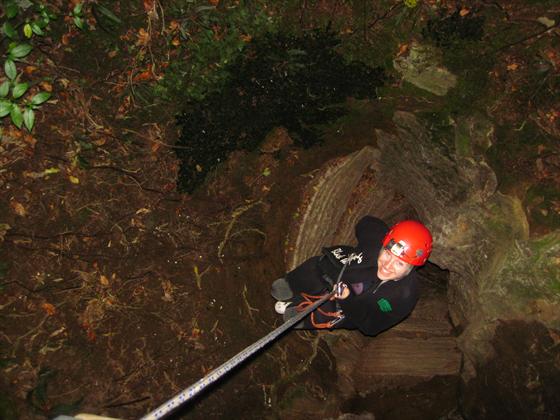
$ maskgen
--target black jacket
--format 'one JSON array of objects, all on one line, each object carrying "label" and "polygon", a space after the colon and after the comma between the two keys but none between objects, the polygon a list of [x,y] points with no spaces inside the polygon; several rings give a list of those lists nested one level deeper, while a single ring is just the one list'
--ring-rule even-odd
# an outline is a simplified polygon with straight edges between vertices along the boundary
[{"label": "black jacket", "polygon": [[[389,281],[381,282],[377,277],[377,258],[382,246],[382,241],[388,230],[387,225],[377,217],[365,216],[356,225],[355,232],[358,243],[357,247],[339,246],[325,248],[321,256],[312,257],[285,276],[294,293],[322,294],[331,290],[343,265],[349,257],[350,261],[345,270],[342,281],[350,287],[350,297],[336,301],[345,316],[344,320],[336,325],[336,328],[358,329],[365,335],[376,335],[398,323],[410,314],[418,299],[418,288],[415,270],[399,281]],[[333,311],[335,303],[331,301],[324,304],[326,311]]]}]

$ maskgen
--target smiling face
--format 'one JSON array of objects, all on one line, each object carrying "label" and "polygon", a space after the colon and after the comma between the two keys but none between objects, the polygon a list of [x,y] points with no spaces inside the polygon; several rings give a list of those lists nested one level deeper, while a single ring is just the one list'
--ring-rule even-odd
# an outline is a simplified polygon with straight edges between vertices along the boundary
[{"label": "smiling face", "polygon": [[388,250],[384,248],[380,251],[377,262],[378,264],[377,276],[381,281],[392,280],[399,280],[409,274],[413,267],[413,265],[404,262]]}]

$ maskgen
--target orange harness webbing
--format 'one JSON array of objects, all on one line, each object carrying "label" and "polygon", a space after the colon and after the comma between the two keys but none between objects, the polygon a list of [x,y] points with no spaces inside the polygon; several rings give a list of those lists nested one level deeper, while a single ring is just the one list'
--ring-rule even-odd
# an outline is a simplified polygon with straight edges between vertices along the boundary
[{"label": "orange harness webbing", "polygon": [[[313,326],[318,329],[331,328],[342,319],[343,316],[342,311],[330,312],[322,310],[320,307],[315,310],[325,316],[335,318],[330,321],[321,323],[315,321],[315,311],[311,312],[310,320]],[[326,295],[312,295],[302,292],[301,295],[303,297],[304,301],[299,304],[296,308],[297,312],[302,312],[307,307],[311,305],[316,301],[324,297]],[[333,296],[330,300],[334,300]]]}]

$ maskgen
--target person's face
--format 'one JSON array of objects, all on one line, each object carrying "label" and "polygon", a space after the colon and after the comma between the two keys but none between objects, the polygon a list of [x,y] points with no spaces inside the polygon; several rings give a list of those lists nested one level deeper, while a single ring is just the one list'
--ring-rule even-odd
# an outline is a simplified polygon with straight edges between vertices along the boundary
[{"label": "person's face", "polygon": [[403,261],[386,249],[382,249],[378,257],[377,263],[378,263],[377,277],[382,281],[391,280],[398,280],[406,276],[412,270],[413,266]]}]

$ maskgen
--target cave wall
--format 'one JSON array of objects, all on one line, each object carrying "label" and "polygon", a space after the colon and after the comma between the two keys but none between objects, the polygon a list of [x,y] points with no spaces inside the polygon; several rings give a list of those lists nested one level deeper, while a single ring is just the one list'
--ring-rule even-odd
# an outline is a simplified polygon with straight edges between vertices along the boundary
[{"label": "cave wall", "polygon": [[[385,219],[389,224],[403,217],[418,217],[432,230],[435,244],[429,261],[450,272],[448,295],[450,316],[459,334],[458,344],[464,356],[462,376],[467,394],[472,401],[487,391],[480,387],[478,371],[482,372],[497,359],[510,357],[495,341],[497,326],[509,321],[535,322],[555,337],[560,326],[557,310],[560,302],[560,231],[538,238],[530,238],[527,220],[520,201],[497,191],[496,177],[481,153],[492,141],[493,130],[489,121],[479,114],[459,123],[454,138],[437,137],[441,134],[431,131],[427,123],[411,113],[397,112],[393,116],[394,130],[375,130],[377,147],[369,147],[328,164],[316,173],[305,194],[288,236],[286,260],[288,268],[292,268],[328,243],[353,243],[353,224],[363,215],[372,214]],[[560,372],[560,355],[552,362]],[[462,146],[467,142],[471,147],[458,147],[458,137]],[[357,340],[344,335],[343,341]],[[510,384],[499,384],[505,391]],[[474,404],[467,409],[474,413]],[[554,354],[558,355],[557,341]],[[336,212],[331,211],[335,202]],[[336,355],[336,346],[331,346]]]},{"label": "cave wall", "polygon": [[286,264],[289,271],[310,257],[319,254],[322,247],[332,244],[351,244],[355,242],[354,226],[363,215],[373,214],[389,222],[410,214],[413,210],[403,197],[390,188],[373,188],[376,183],[376,174],[379,170],[379,149],[367,146],[351,154],[328,162],[314,174],[312,179],[306,187],[286,240]]},{"label": "cave wall", "polygon": [[[521,319],[540,321],[549,328],[558,328],[558,318],[553,315],[553,309],[560,304],[559,283],[559,265],[557,257],[559,248],[558,233],[553,233],[543,238],[529,238],[528,223],[520,201],[516,198],[504,195],[496,191],[496,178],[481,154],[463,155],[456,150],[454,139],[439,138],[412,113],[396,112],[394,118],[396,129],[394,133],[377,132],[380,155],[380,177],[391,181],[392,188],[403,195],[433,232],[435,245],[430,261],[450,271],[449,298],[450,312],[455,325],[464,331],[458,339],[466,358],[465,378],[473,377],[475,368],[484,364],[495,352],[490,342],[498,320]],[[473,144],[492,141],[481,136],[491,135],[487,121],[478,116],[485,130],[466,132]]]}]

